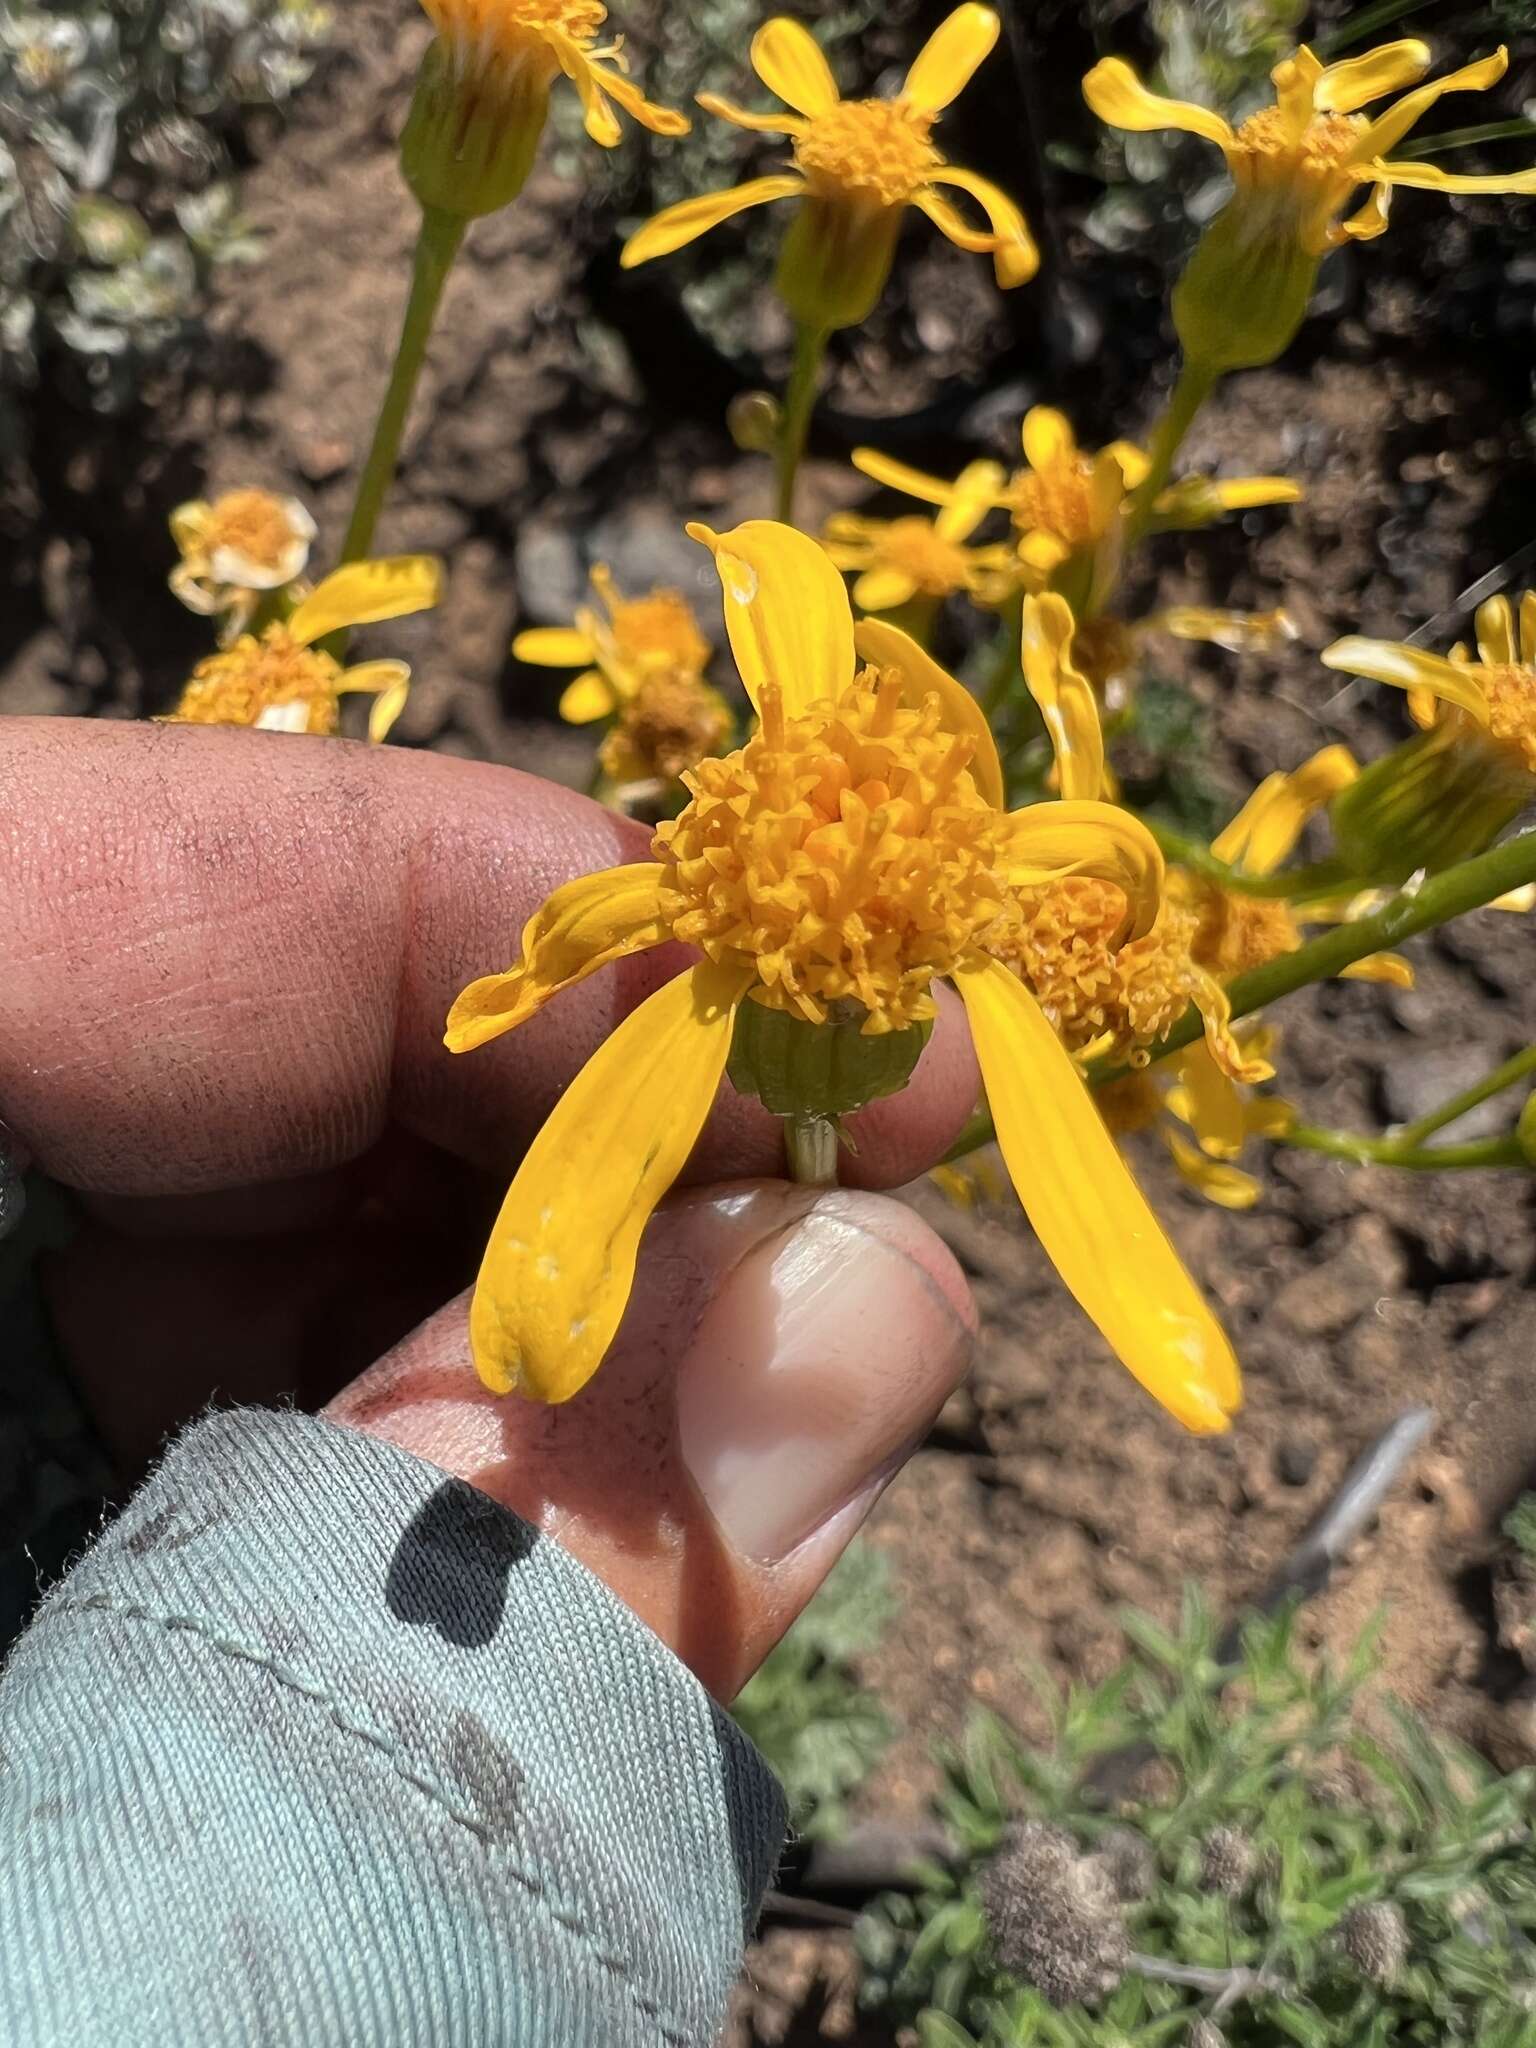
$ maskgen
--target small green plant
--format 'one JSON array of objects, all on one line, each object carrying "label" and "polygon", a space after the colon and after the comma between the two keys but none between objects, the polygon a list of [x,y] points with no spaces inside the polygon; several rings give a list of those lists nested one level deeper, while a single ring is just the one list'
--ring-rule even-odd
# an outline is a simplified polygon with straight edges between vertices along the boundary
[{"label": "small green plant", "polygon": [[940,1813],[957,1847],[951,1863],[923,1869],[918,1894],[883,1898],[860,1926],[868,1999],[916,2018],[922,2047],[1173,2048],[1383,2048],[1410,2043],[1529,2048],[1536,2042],[1536,1771],[1501,1776],[1476,1754],[1431,1735],[1408,1710],[1392,1707],[1390,1739],[1377,1739],[1356,1712],[1356,1692],[1373,1659],[1374,1632],[1363,1638],[1343,1671],[1304,1665],[1294,1644],[1294,1611],[1248,1623],[1230,1660],[1199,1597],[1190,1594],[1177,1635],[1138,1615],[1127,1616],[1128,1659],[1099,1687],[1048,1695],[1054,1746],[1038,1754],[996,1716],[980,1715],[946,1765]]},{"label": "small green plant", "polygon": [[144,369],[192,336],[209,270],[219,263],[251,260],[260,246],[235,204],[224,134],[242,104],[280,102],[308,77],[331,22],[316,0],[105,0],[86,8],[60,0],[0,0],[0,459],[24,451],[21,395],[56,368],[64,387],[100,411],[118,410],[134,392]]},{"label": "small green plant", "polygon": [[734,1715],[772,1765],[787,1791],[793,1829],[803,1838],[830,1839],[844,1831],[847,1799],[866,1778],[891,1738],[891,1726],[874,1695],[859,1685],[849,1661],[877,1647],[896,1611],[885,1555],[866,1546],[854,1546],[837,1565],[824,1587],[736,1700]]}]

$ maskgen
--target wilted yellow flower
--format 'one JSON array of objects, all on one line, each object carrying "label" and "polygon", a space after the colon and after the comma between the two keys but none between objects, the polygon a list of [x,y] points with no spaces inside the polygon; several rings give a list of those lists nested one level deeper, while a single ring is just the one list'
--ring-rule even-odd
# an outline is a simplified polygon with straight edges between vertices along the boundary
[{"label": "wilted yellow flower", "polygon": [[1103,614],[1077,622],[1074,640],[1074,662],[1112,709],[1115,694],[1135,679],[1145,640],[1162,632],[1180,640],[1219,646],[1229,652],[1266,652],[1295,639],[1295,627],[1283,608],[1257,614],[1204,606],[1171,606],[1131,622]]},{"label": "wilted yellow flower", "polygon": [[[948,164],[930,139],[937,117],[957,96],[997,41],[1000,23],[992,8],[966,3],[939,26],[913,64],[895,99],[842,100],[822,49],[799,22],[778,16],[759,29],[751,46],[751,61],[761,81],[794,111],[787,114],[749,112],[714,94],[701,94],[699,105],[742,128],[790,136],[794,168],[667,208],[639,229],[622,251],[625,268],[673,252],[732,215],[779,198],[802,201],[785,242],[778,269],[778,291],[798,321],[818,332],[854,325],[868,317],[887,280],[904,211],[915,205],[961,248],[991,254],[1000,287],[1024,284],[1038,269],[1038,253],[1019,208],[988,180]],[[979,205],[989,223],[985,230],[968,225],[939,188],[964,190]]]},{"label": "wilted yellow flower", "polygon": [[[1124,61],[1113,57],[1096,64],[1084,79],[1084,94],[1095,114],[1113,126],[1138,132],[1174,129],[1197,134],[1221,148],[1235,187],[1234,196],[1205,233],[1174,295],[1174,322],[1188,358],[1214,371],[1270,362],[1286,347],[1303,318],[1321,254],[1347,239],[1371,239],[1385,231],[1394,186],[1468,193],[1536,192],[1536,170],[1488,175],[1453,174],[1427,163],[1387,161],[1388,155],[1444,93],[1487,90],[1505,74],[1508,52],[1500,50],[1413,91],[1373,119],[1359,110],[1416,82],[1433,62],[1428,44],[1407,38],[1327,66],[1305,44],[1273,69],[1276,103],[1251,115],[1236,130],[1208,107],[1151,93]],[[1363,193],[1363,203],[1348,219],[1339,217]]]},{"label": "wilted yellow flower", "polygon": [[689,770],[729,742],[736,723],[725,698],[700,678],[686,673],[665,673],[645,678],[635,695],[625,701],[599,749],[599,764],[604,775],[622,796],[658,793],[676,783]]},{"label": "wilted yellow flower", "polygon": [[[1279,1096],[1255,1094],[1223,1069],[1204,1042],[1195,1042],[1158,1067],[1121,1076],[1095,1090],[1095,1099],[1110,1130],[1119,1138],[1152,1128],[1160,1136],[1180,1176],[1210,1202],[1233,1210],[1249,1209],[1261,1198],[1260,1181],[1234,1164],[1249,1138],[1278,1138],[1296,1121],[1293,1107]],[[1269,1070],[1277,1034],[1251,1018],[1233,1027],[1246,1063]]]},{"label": "wilted yellow flower", "polygon": [[349,693],[370,695],[369,739],[382,743],[405,703],[409,681],[408,665],[398,660],[374,660],[345,669],[315,644],[334,632],[403,616],[435,605],[440,592],[441,565],[427,557],[397,557],[348,564],[331,574],[282,622],[270,624],[258,635],[243,634],[231,647],[198,663],[168,721],[243,726],[328,736],[339,731],[339,697]]},{"label": "wilted yellow flower", "polygon": [[206,616],[228,611],[248,616],[254,605],[250,595],[285,588],[303,574],[316,532],[314,520],[298,498],[281,496],[256,488],[242,488],[224,494],[214,501],[196,500],[179,505],[170,516],[170,529],[182,558],[169,575],[169,588],[190,610]]},{"label": "wilted yellow flower", "polygon": [[[1008,510],[1015,526],[1021,585],[1027,590],[1057,589],[1081,616],[1098,609],[1118,578],[1126,541],[1123,511],[1128,496],[1148,475],[1149,457],[1133,443],[1121,439],[1094,453],[1082,449],[1066,416],[1052,407],[1036,406],[1024,415],[1021,436],[1026,466],[1001,482],[992,503]],[[1294,481],[1281,477],[1260,476],[1228,479],[1190,477],[1168,487],[1155,502],[1151,531],[1204,526],[1225,511],[1299,501],[1303,492]],[[851,457],[856,467],[876,482],[928,503],[949,508],[961,502],[961,484],[973,473],[970,468],[953,482],[924,473],[872,449],[860,448]]]},{"label": "wilted yellow flower", "polygon": [[1329,667],[1403,688],[1420,735],[1371,765],[1331,816],[1340,849],[1367,881],[1396,880],[1422,867],[1434,869],[1484,850],[1536,795],[1536,592],[1527,592],[1520,601],[1518,635],[1513,607],[1503,594],[1487,600],[1475,613],[1477,660],[1460,644],[1443,657],[1408,645],[1348,635],[1324,650],[1321,659]]},{"label": "wilted yellow flower", "polygon": [[856,605],[867,614],[898,610],[916,599],[937,600],[965,591],[982,603],[1000,602],[1015,583],[1010,549],[1002,545],[967,546],[976,529],[996,503],[1004,475],[998,464],[981,461],[970,464],[956,480],[953,497],[933,518],[916,514],[886,521],[850,512],[834,514],[825,524],[822,544],[839,569],[857,574],[852,593]]},{"label": "wilted yellow flower", "polygon": [[725,1069],[739,1013],[884,1041],[933,1016],[933,979],[951,977],[964,1000],[1008,1167],[1039,1237],[1064,1279],[1132,1371],[1192,1429],[1223,1429],[1240,1396],[1232,1352],[1126,1172],[1067,1055],[1026,989],[990,953],[1019,915],[1017,892],[1067,870],[1115,884],[1121,899],[1120,937],[1133,940],[1157,915],[1162,863],[1146,830],[1110,805],[1061,802],[1004,812],[1000,763],[976,701],[894,627],[874,621],[855,629],[842,579],[817,544],[785,527],[754,521],[724,536],[691,527],[716,556],[732,648],[762,726],[742,749],[689,775],[690,804],[654,836],[652,861],[579,879],[558,890],[528,924],[516,966],[471,985],[452,1008],[446,1043],[465,1051],[525,1021],[550,997],[608,961],[678,938],[705,956],[629,1016],[564,1093],[518,1171],[493,1232],[470,1313],[474,1359],[487,1386],[559,1401],[578,1391],[601,1361],[625,1310],[642,1228],[690,1153]]},{"label": "wilted yellow flower", "polygon": [[581,96],[587,135],[604,148],[616,147],[622,132],[615,106],[653,132],[670,137],[689,132],[688,117],[649,102],[628,76],[621,38],[598,46],[608,9],[598,0],[421,0],[437,32],[424,61],[401,146],[405,174],[422,205],[470,218],[496,210],[517,196],[531,168],[547,114],[550,87],[562,73]]}]

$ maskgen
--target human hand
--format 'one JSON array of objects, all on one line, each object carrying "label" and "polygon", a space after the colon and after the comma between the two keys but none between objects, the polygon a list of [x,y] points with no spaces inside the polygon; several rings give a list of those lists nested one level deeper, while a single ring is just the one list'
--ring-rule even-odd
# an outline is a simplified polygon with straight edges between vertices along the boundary
[{"label": "human hand", "polygon": [[488,1395],[469,1364],[466,1288],[512,1165],[559,1091],[609,1029],[683,961],[676,948],[620,963],[568,993],[513,1038],[455,1060],[440,1043],[446,1008],[465,981],[511,960],[528,914],[569,875],[643,855],[644,832],[579,796],[515,772],[429,755],[232,731],[15,718],[0,725],[0,1113],[41,1168],[78,1192],[87,1220],[45,1277],[70,1369],[125,1480],[136,1477],[163,1437],[209,1402],[298,1400],[465,1478],[561,1542],[610,1584],[723,1698],[732,1695],[804,1604],[965,1367],[974,1322],[963,1280],[948,1253],[909,1209],[861,1189],[901,1183],[938,1157],[970,1110],[978,1084],[964,1027],[947,1011],[907,1091],[856,1116],[858,1190],[819,1191],[778,1182],[778,1125],[726,1088],[678,1192],[648,1231],[632,1306],[611,1356],[583,1394],[559,1409]]}]

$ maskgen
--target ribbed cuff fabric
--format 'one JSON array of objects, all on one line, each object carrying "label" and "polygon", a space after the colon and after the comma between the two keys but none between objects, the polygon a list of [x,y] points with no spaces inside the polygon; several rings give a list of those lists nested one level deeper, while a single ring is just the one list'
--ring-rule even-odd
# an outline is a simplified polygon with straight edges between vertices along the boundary
[{"label": "ribbed cuff fabric", "polygon": [[391,1446],[310,1418],[248,1409],[191,1428],[129,1507],[48,1598],[0,1677],[0,2037],[16,2048],[251,2048],[254,2043],[430,2048],[708,2048],[783,1837],[783,1800],[763,1761],[682,1665],[584,1567],[486,1497]]}]

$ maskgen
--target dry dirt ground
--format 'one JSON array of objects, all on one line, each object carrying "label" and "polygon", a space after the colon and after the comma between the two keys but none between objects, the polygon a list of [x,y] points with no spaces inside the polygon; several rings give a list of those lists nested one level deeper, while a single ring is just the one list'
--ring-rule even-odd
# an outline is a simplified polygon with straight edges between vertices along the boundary
[{"label": "dry dirt ground", "polygon": [[[1531,1183],[1514,1175],[1406,1176],[1291,1151],[1269,1157],[1263,1205],[1243,1216],[1201,1205],[1149,1150],[1145,1178],[1191,1267],[1225,1310],[1248,1376],[1248,1408],[1229,1439],[1192,1443],[1110,1361],[1008,1204],[959,1212],[926,1185],[911,1192],[972,1273],[985,1323],[975,1374],[876,1515],[871,1539],[890,1555],[906,1615],[865,1669],[902,1729],[863,1803],[915,1816],[935,1781],[928,1750],[980,1700],[1030,1719],[1022,1662],[1091,1678],[1116,1658],[1115,1608],[1132,1601],[1167,1617],[1189,1576],[1225,1606],[1262,1584],[1367,1439],[1415,1402],[1437,1410],[1434,1436],[1352,1563],[1306,1615],[1315,1639],[1342,1643],[1385,1604],[1381,1680],[1509,1765],[1536,1757],[1536,1730],[1495,1641],[1491,1572],[1498,1517],[1536,1473],[1536,1342]],[[382,543],[442,551],[452,572],[442,613],[390,632],[419,675],[403,740],[582,778],[585,746],[549,720],[550,688],[506,655],[516,625],[567,613],[591,559],[615,561],[621,581],[703,580],[676,534],[683,515],[725,523],[768,506],[761,464],[738,456],[715,424],[732,383],[728,364],[682,353],[675,307],[653,284],[616,298],[609,218],[576,178],[541,169],[521,205],[477,227],[450,295],[421,406]],[[164,707],[199,643],[122,532],[159,533],[180,497],[252,480],[303,493],[334,538],[385,371],[413,224],[390,149],[424,32],[403,0],[354,0],[350,56],[300,100],[285,131],[258,136],[245,199],[271,235],[267,262],[220,285],[211,346],[146,431],[42,422],[40,526],[16,556],[0,670],[0,712],[84,710],[127,717]],[[1400,709],[1319,669],[1314,650],[1342,630],[1403,635],[1529,538],[1531,459],[1518,422],[1530,392],[1460,298],[1440,317],[1424,289],[1483,261],[1482,229],[1405,196],[1418,286],[1386,266],[1347,277],[1343,311],[1292,367],[1232,380],[1191,441],[1190,460],[1226,469],[1285,469],[1306,483],[1305,505],[1158,547],[1135,598],[1287,605],[1301,639],[1276,660],[1188,652],[1167,665],[1213,712],[1216,779],[1237,798],[1255,776],[1341,736],[1368,753],[1401,732]],[[1532,931],[1525,920],[1485,911],[1408,948],[1419,975],[1412,992],[1339,983],[1287,1003],[1280,1079],[1314,1120],[1367,1129],[1414,1116],[1536,1037]],[[836,416],[923,403],[917,342],[963,379],[1003,343],[971,263],[927,249],[911,314],[845,357],[812,483],[825,505],[854,497]],[[848,2036],[842,1938],[780,1932],[757,1951],[737,2043]],[[1150,397],[1106,417],[1123,381],[1112,350],[1089,351],[1053,384],[1094,440],[1145,425]],[[992,410],[1005,419],[1041,387],[1027,365]],[[691,423],[678,406],[681,387],[704,394]]]}]

